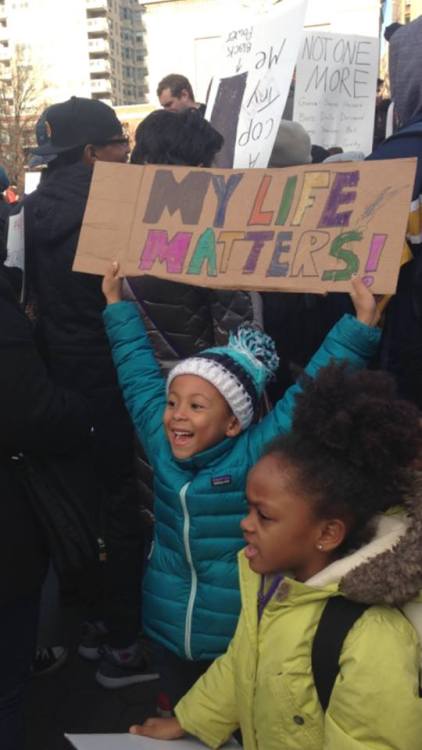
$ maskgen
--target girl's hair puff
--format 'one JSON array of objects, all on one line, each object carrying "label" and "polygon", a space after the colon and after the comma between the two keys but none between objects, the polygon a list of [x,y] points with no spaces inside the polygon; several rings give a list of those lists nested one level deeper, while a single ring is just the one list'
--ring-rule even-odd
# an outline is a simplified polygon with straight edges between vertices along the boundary
[{"label": "girl's hair puff", "polygon": [[422,432],[419,412],[413,404],[397,399],[394,380],[387,373],[368,371],[351,372],[346,365],[331,364],[321,370],[314,380],[302,375],[302,392],[298,393],[291,433],[279,438],[270,445],[267,452],[289,462],[297,471],[298,484],[312,500],[317,516],[323,518],[338,517],[348,521],[351,529],[338,554],[361,545],[367,536],[371,521],[376,514],[402,502],[409,488],[409,468],[421,449]]},{"label": "girl's hair puff", "polygon": [[180,112],[172,112],[165,110],[158,110],[151,113],[138,125],[135,135],[135,146],[131,156],[131,163],[138,164],[162,164],[186,166],[200,166],[209,167],[218,151],[222,148],[224,140],[221,134],[195,109],[187,109]]}]

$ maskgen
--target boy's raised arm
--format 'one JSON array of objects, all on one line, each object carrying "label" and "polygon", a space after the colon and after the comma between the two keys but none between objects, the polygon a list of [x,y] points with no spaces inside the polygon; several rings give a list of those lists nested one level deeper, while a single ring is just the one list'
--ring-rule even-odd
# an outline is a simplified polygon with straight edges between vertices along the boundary
[{"label": "boy's raised arm", "polygon": [[165,382],[155,358],[149,339],[135,304],[121,300],[121,280],[118,276],[119,264],[113,263],[103,279],[103,292],[107,302],[103,315],[105,327],[110,343],[114,362],[125,402],[139,437],[142,441],[147,454],[154,454],[154,437],[162,438],[162,415],[166,401]]},{"label": "boy's raised arm", "polygon": [[117,261],[114,261],[109,267],[103,278],[102,287],[102,291],[108,305],[114,304],[118,302],[122,301],[122,278],[118,276],[119,270],[119,265]]}]

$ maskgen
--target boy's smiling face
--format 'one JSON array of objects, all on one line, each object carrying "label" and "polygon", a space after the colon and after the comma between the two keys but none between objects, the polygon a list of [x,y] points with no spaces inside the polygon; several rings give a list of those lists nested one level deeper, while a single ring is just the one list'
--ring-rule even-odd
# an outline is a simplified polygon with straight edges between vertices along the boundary
[{"label": "boy's smiling face", "polygon": [[171,383],[163,418],[165,430],[174,456],[179,459],[186,459],[218,443],[226,437],[233,437],[240,433],[241,429],[238,419],[233,415],[227,402],[213,385],[202,377],[195,375],[186,374],[175,377]]}]

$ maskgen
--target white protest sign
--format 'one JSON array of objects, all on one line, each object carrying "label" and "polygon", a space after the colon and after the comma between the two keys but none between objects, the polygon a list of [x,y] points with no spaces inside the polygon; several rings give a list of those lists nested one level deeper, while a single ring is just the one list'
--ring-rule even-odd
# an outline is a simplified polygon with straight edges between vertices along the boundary
[{"label": "white protest sign", "polygon": [[[187,737],[180,740],[156,740],[138,736],[132,735],[128,733],[122,734],[65,734],[65,736],[71,743],[76,750],[183,750],[201,750],[206,747],[198,740],[192,737]],[[239,748],[238,743],[233,740],[223,746],[227,750]]]},{"label": "white protest sign", "polygon": [[299,56],[296,71],[296,80],[294,110],[294,120],[300,122],[310,136],[313,144],[328,148],[336,146],[342,147],[344,151],[361,151],[366,155],[372,151],[376,88],[378,69],[379,40],[372,37],[348,36],[319,32],[307,32]]},{"label": "white protest sign", "polygon": [[303,34],[303,26],[308,0],[285,0],[282,4],[275,6],[267,13],[260,16],[244,15],[239,18],[237,24],[227,29],[223,36],[221,64],[213,80],[208,101],[206,116],[224,137],[225,143],[215,163],[220,167],[266,167],[273,147],[279,124],[286,102]]},{"label": "white protest sign", "polygon": [[25,253],[24,222],[24,209],[22,208],[18,214],[9,217],[9,221],[7,241],[7,256],[5,261],[5,265],[11,267],[16,267],[24,271]]}]

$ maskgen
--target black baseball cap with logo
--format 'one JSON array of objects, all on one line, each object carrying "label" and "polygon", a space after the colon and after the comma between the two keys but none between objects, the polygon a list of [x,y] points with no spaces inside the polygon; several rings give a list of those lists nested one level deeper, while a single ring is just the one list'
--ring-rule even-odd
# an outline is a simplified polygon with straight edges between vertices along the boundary
[{"label": "black baseball cap with logo", "polygon": [[46,109],[36,126],[44,132],[37,133],[38,147],[33,149],[32,153],[41,156],[47,156],[56,155],[87,144],[104,145],[115,137],[123,134],[122,126],[113,109],[103,102],[97,100],[73,96],[67,101],[52,105]]}]

